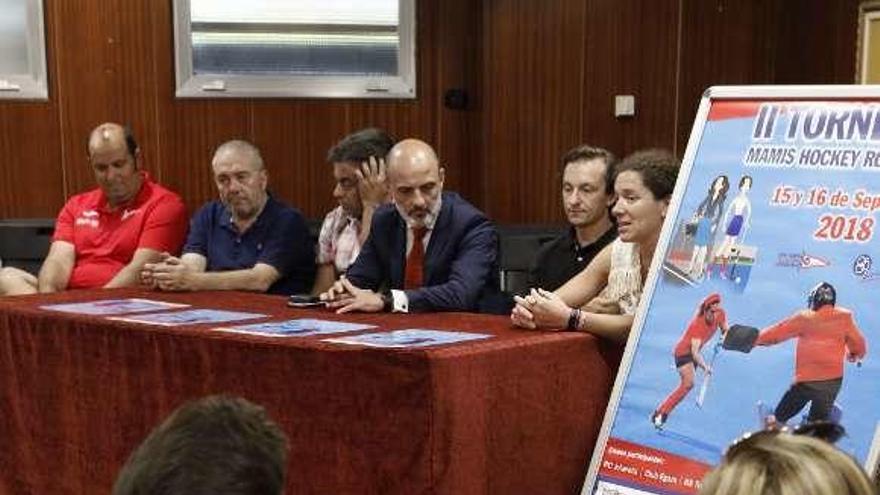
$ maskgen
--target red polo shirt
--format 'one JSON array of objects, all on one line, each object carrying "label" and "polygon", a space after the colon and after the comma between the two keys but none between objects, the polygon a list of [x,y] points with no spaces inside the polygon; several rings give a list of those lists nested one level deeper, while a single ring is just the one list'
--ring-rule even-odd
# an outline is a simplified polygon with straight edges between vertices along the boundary
[{"label": "red polo shirt", "polygon": [[700,349],[711,339],[717,329],[726,327],[727,323],[726,314],[722,308],[716,308],[714,316],[714,322],[710,324],[705,321],[705,317],[699,314],[694,317],[687,328],[686,331],[674,348],[674,356],[679,357],[691,354],[691,341],[694,339],[700,339]]},{"label": "red polo shirt", "polygon": [[113,210],[109,208],[106,197],[100,188],[74,196],[67,202],[57,217],[53,241],[64,241],[75,245],[76,260],[68,285],[69,289],[102,287],[130,262],[137,248],[146,248],[174,253],[178,252],[184,240],[188,223],[185,206],[178,195],[153,182],[147,174],[143,173],[144,179],[141,189],[132,201]]}]

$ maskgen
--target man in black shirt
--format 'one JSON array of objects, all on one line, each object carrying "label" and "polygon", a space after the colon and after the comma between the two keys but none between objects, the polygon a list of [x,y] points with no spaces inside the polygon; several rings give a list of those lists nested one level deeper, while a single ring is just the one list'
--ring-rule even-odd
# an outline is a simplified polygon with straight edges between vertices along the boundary
[{"label": "man in black shirt", "polygon": [[529,280],[531,287],[539,287],[549,291],[554,291],[586,267],[596,254],[617,237],[616,227],[610,217],[609,210],[615,200],[612,181],[613,169],[616,159],[613,154],[606,150],[582,144],[568,152],[562,157],[562,201],[567,218],[571,226],[567,231],[541,248],[532,264]]}]

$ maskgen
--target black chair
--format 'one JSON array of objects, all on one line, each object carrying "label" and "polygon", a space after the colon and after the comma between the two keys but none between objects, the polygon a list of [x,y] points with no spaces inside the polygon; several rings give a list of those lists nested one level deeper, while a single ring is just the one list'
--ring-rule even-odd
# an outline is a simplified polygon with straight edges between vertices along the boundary
[{"label": "black chair", "polygon": [[55,219],[5,219],[0,221],[0,258],[5,266],[11,266],[22,269],[36,275],[42,263],[48,252],[54,230]]},{"label": "black chair", "polygon": [[499,226],[500,262],[499,284],[502,291],[511,294],[519,294],[528,289],[529,269],[538,251],[542,245],[558,236],[564,230],[558,226],[536,225]]}]

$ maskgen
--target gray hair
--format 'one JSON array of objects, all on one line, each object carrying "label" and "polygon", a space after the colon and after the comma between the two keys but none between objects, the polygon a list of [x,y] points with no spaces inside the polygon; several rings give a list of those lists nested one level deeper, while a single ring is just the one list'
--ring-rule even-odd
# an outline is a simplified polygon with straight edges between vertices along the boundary
[{"label": "gray hair", "polygon": [[264,162],[259,149],[253,144],[248,141],[240,139],[234,139],[222,143],[215,151],[212,163],[216,160],[218,156],[228,153],[235,153],[246,157],[255,167],[258,171],[264,169]]}]

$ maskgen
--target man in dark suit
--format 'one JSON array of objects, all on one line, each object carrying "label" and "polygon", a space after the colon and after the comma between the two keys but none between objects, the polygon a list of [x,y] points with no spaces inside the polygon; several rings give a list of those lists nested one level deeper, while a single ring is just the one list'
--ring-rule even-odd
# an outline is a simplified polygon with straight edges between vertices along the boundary
[{"label": "man in dark suit", "polygon": [[456,194],[443,192],[444,171],[434,151],[427,143],[414,139],[406,139],[394,146],[388,154],[388,178],[393,202],[378,209],[374,214],[371,232],[357,259],[346,272],[321,298],[340,313],[353,311],[380,312],[472,311],[479,308],[482,301],[497,290],[497,233],[492,223],[478,210]]}]

